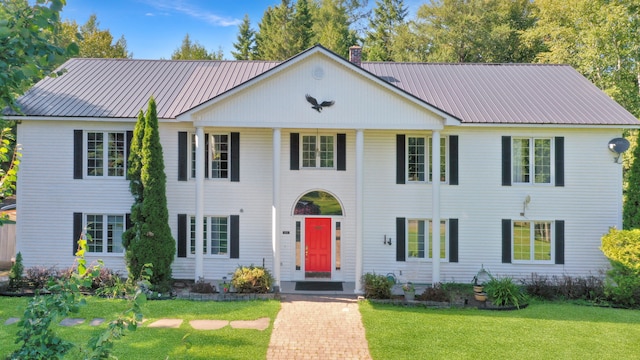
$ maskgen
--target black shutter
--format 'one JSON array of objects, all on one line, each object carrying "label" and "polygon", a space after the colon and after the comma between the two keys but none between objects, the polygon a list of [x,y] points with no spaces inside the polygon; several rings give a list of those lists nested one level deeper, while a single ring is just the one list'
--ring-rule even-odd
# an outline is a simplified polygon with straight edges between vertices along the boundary
[{"label": "black shutter", "polygon": [[564,186],[564,137],[556,137],[555,140],[555,185],[560,187]]},{"label": "black shutter", "polygon": [[406,167],[405,163],[406,159],[405,150],[406,152],[405,143],[405,135],[399,133],[396,137],[396,156],[397,154],[396,182],[398,184],[406,184]]},{"label": "black shutter", "polygon": [[187,257],[187,235],[188,231],[187,216],[186,214],[178,214],[177,233],[177,258],[183,258]]},{"label": "black shutter", "polygon": [[74,164],[73,179],[82,179],[83,177],[83,130],[74,130]]},{"label": "black shutter", "polygon": [[458,263],[458,219],[449,219],[449,263]]},{"label": "black shutter", "polygon": [[406,246],[405,241],[406,231],[405,233],[406,222],[406,218],[396,218],[396,261],[406,261],[405,246]]},{"label": "black shutter", "polygon": [[74,212],[73,215],[73,246],[72,244],[73,255],[74,257],[78,249],[78,240],[81,238],[83,230],[83,214]]},{"label": "black shutter", "polygon": [[[210,138],[209,134],[205,134],[205,154],[204,159],[205,157],[204,176],[205,178],[209,178],[209,155],[211,151],[210,150]],[[196,164],[196,166],[200,166],[202,164]]]},{"label": "black shutter", "polygon": [[240,182],[240,132],[232,132],[231,135],[231,176],[230,181],[235,182]]},{"label": "black shutter", "polygon": [[555,223],[555,264],[564,264],[564,234],[565,224],[564,220],[556,220]]},{"label": "black shutter", "polygon": [[299,134],[297,133],[291,133],[290,136],[290,170],[299,170]]},{"label": "black shutter", "polygon": [[502,219],[502,263],[511,263],[511,219]]},{"label": "black shutter", "polygon": [[230,243],[229,248],[230,254],[230,258],[235,259],[239,259],[239,215],[230,215]]},{"label": "black shutter", "polygon": [[188,132],[178,132],[178,181],[187,181],[188,177]]},{"label": "black shutter", "polygon": [[458,158],[458,135],[450,135],[449,138],[449,185],[459,185],[458,174],[458,165],[459,167]]},{"label": "black shutter", "polygon": [[502,136],[502,186],[510,186],[511,184],[511,136]]},{"label": "black shutter", "polygon": [[340,171],[346,171],[346,134],[337,134],[337,170]]},{"label": "black shutter", "polygon": [[129,179],[128,171],[129,167],[130,150],[131,144],[133,137],[133,131],[126,131],[126,160],[125,158],[126,164],[126,174],[125,172],[126,179]]}]

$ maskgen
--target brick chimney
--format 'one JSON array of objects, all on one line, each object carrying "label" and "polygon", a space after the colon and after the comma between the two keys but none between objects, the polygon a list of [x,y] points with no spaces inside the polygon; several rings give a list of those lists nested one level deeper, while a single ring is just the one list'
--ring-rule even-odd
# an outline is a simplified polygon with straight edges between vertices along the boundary
[{"label": "brick chimney", "polygon": [[354,64],[358,66],[361,66],[361,61],[362,49],[361,47],[356,45],[349,48],[349,61]]}]

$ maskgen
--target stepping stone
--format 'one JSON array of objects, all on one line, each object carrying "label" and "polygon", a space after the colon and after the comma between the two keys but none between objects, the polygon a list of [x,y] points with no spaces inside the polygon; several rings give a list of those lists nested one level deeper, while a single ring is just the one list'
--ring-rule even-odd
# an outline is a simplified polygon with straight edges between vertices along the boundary
[{"label": "stepping stone", "polygon": [[82,318],[64,318],[60,323],[61,326],[69,327],[74,326],[81,324],[86,320]]},{"label": "stepping stone", "polygon": [[179,328],[181,325],[183,321],[182,319],[160,319],[148,325],[149,328]]},{"label": "stepping stone", "polygon": [[254,329],[263,331],[268,328],[270,322],[270,318],[261,318],[256,320],[242,321],[231,321],[230,324],[232,328],[239,329]]},{"label": "stepping stone", "polygon": [[101,318],[95,318],[88,324],[91,326],[98,326],[104,323],[105,319]]},{"label": "stepping stone", "polygon": [[223,320],[192,320],[188,323],[196,330],[217,330],[223,328],[229,324],[229,321]]},{"label": "stepping stone", "polygon": [[12,317],[10,318],[8,318],[4,323],[4,325],[10,325],[16,323],[20,320],[20,318]]}]

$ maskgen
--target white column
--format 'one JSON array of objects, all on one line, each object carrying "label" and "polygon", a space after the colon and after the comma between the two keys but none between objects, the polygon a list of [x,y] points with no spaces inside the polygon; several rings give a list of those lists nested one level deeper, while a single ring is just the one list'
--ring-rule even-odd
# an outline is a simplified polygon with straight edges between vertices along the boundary
[{"label": "white column", "polygon": [[363,273],[363,216],[364,206],[363,201],[364,169],[363,165],[364,159],[364,135],[362,129],[358,129],[356,133],[356,206],[356,257],[355,280],[355,293],[362,293],[362,284],[361,280]]},{"label": "white column", "polygon": [[432,230],[432,284],[440,283],[440,131],[433,131],[432,138],[431,160],[433,165],[432,178],[432,221],[433,225]]},{"label": "white column", "polygon": [[195,232],[195,281],[197,281],[204,276],[203,265],[203,235],[204,197],[204,190],[205,148],[205,138],[204,129],[201,125],[196,128],[196,135],[195,139],[196,145],[196,197],[195,202],[196,206],[195,213],[195,225],[197,230]]},{"label": "white column", "polygon": [[280,218],[279,214],[280,202],[280,159],[281,137],[281,130],[277,128],[273,128],[273,152],[272,156],[273,160],[272,177],[272,242],[273,266],[274,286],[280,286],[281,271],[280,258]]}]

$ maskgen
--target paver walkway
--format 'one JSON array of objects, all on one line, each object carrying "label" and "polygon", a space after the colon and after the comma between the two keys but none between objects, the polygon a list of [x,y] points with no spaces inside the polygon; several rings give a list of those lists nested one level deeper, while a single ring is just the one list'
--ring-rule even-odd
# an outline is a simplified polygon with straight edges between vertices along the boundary
[{"label": "paver walkway", "polygon": [[267,360],[316,359],[328,359],[352,360],[371,359],[366,338],[359,311],[357,300],[353,299],[315,296],[293,295],[288,294],[281,302],[282,307],[275,320],[267,355]]}]

